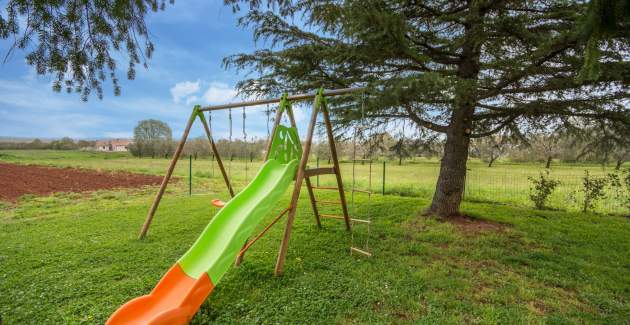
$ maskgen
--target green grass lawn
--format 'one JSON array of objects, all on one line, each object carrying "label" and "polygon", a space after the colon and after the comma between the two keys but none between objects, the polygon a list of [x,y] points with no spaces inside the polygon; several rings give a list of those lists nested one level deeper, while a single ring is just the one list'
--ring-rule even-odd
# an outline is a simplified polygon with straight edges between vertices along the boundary
[{"label": "green grass lawn", "polygon": [[[272,275],[282,231],[282,222],[250,250],[242,266],[227,273],[193,320],[193,324],[217,323],[291,323],[295,324],[330,323],[557,323],[627,323],[630,310],[630,219],[618,216],[555,211],[536,211],[525,207],[467,201],[462,208],[471,216],[503,225],[498,231],[467,231],[450,223],[418,215],[428,203],[428,197],[374,196],[371,213],[370,249],[375,256],[368,258],[349,255],[351,237],[337,220],[325,220],[322,231],[315,226],[308,202],[303,194],[291,241],[284,275],[278,278]],[[89,194],[61,194],[48,197],[26,197],[16,205],[4,205],[0,211],[0,314],[6,324],[56,324],[103,323],[112,312],[129,299],[149,292],[165,272],[192,243],[216,211],[208,202],[213,197],[227,197],[225,192],[188,197],[184,195],[187,184],[179,181],[165,196],[146,241],[135,240],[156,188],[125,191],[106,191]],[[220,189],[219,180],[200,177],[195,179],[197,187]],[[103,165],[101,158],[70,157],[67,162],[75,158],[83,167]],[[355,244],[362,245],[368,230],[358,225],[355,229]],[[367,202],[357,196],[356,216],[367,216]],[[135,159],[112,156],[113,168],[119,169]],[[156,159],[157,166],[146,171],[161,173],[164,163]],[[334,199],[334,193],[325,190],[324,199]],[[278,209],[288,204],[288,195]],[[269,215],[259,228],[271,220]]]}]

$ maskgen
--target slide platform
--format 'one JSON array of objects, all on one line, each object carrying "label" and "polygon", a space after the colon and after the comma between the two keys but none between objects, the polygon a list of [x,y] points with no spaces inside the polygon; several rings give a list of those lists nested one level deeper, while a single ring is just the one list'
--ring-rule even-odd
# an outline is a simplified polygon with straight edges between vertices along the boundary
[{"label": "slide platform", "polygon": [[[298,161],[294,155],[290,161],[284,151],[288,148],[274,148],[286,157],[267,160],[251,183],[224,206],[213,218],[193,245],[170,269],[159,282],[150,294],[130,300],[111,315],[106,324],[110,325],[119,324],[187,324],[195,314],[203,302],[233,263],[240,250],[261,219],[270,213],[295,177]],[[281,127],[282,132],[299,145],[296,129]],[[299,150],[301,155],[301,147],[293,150]]]}]

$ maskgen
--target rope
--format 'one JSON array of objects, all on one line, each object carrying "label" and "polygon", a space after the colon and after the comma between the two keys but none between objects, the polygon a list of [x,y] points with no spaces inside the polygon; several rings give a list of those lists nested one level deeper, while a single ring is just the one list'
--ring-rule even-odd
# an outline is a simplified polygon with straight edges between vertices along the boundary
[{"label": "rope", "polygon": [[232,179],[231,171],[232,159],[232,144],[233,124],[232,115],[232,111],[231,107],[228,111],[229,121],[229,131],[228,152],[229,157],[228,166],[228,174],[230,179]]},{"label": "rope", "polygon": [[266,105],[266,109],[267,127],[267,137],[270,138],[270,113],[271,113],[269,108],[269,104]]},{"label": "rope", "polygon": [[[361,133],[366,126],[365,121],[365,105],[364,94],[361,95],[361,121],[359,126],[355,126],[355,130],[353,139],[352,168],[352,192],[351,196],[352,212],[356,217],[356,209],[354,197],[356,182],[356,144],[359,133],[361,130]],[[371,207],[372,185],[372,160],[370,156],[369,162],[368,183],[368,188],[367,195],[368,193],[367,216],[367,235],[363,249],[369,252],[369,238],[371,235]],[[354,229],[351,233],[351,244],[354,248]]]},{"label": "rope", "polygon": [[242,128],[245,152],[245,181],[247,184],[248,180],[248,162],[249,158],[248,145],[247,139],[246,124],[246,114],[245,107],[243,107],[242,110]]},{"label": "rope", "polygon": [[[210,132],[210,136],[212,136],[212,111],[208,111],[208,123]],[[212,157],[211,158],[211,178],[214,178],[214,161],[215,157],[214,152],[211,152]]]},{"label": "rope", "polygon": [[[367,236],[365,244],[366,251],[369,251],[369,239],[371,235],[371,215],[372,205],[371,201],[372,193],[372,160],[370,156],[369,166],[368,183],[368,200],[367,219],[369,222],[367,225]],[[365,125],[365,93],[361,93],[361,117],[364,127]]]}]

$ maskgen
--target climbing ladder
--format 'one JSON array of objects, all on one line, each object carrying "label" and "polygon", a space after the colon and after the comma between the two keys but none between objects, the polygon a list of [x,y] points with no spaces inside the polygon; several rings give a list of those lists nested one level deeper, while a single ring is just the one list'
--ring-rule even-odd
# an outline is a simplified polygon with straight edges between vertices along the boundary
[{"label": "climbing ladder", "polygon": [[[313,212],[316,220],[317,226],[321,228],[321,219],[325,219],[344,220],[345,224],[347,230],[351,230],[351,223],[361,223],[369,225],[370,221],[350,217],[343,184],[341,176],[341,171],[334,140],[332,128],[328,111],[324,102],[321,109],[329,145],[332,164],[332,166],[306,169],[304,173],[304,178],[307,188]],[[309,178],[323,175],[333,175],[334,173],[337,186],[314,186]],[[317,200],[314,190],[329,190],[338,191],[339,195],[339,200]],[[324,205],[340,205],[342,209],[342,215],[326,214],[319,212],[318,203]],[[354,165],[358,159],[354,159],[353,166],[353,174],[351,194],[354,202],[354,192],[368,193],[371,198],[371,192],[355,188],[354,169]],[[366,250],[355,247],[351,244],[351,252],[355,252],[370,256],[372,255]]]}]

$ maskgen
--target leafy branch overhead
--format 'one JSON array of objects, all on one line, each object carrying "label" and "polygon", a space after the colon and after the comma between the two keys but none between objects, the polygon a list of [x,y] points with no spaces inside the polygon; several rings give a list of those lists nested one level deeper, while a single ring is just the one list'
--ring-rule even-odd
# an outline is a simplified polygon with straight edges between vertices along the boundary
[{"label": "leafy branch overhead", "polygon": [[[487,136],[505,129],[518,133],[525,130],[524,126],[543,116],[551,116],[556,124],[575,123],[575,117],[591,119],[608,119],[630,124],[629,94],[630,66],[630,23],[622,17],[611,22],[602,20],[611,2],[623,12],[627,1],[597,0],[591,4],[575,1],[432,1],[427,2],[382,0],[331,2],[311,1],[250,1],[228,0],[235,10],[249,9],[240,20],[240,24],[253,30],[256,40],[268,41],[256,52],[233,55],[224,60],[225,66],[257,73],[237,85],[242,93],[261,96],[282,91],[296,92],[311,91],[321,86],[332,88],[369,85],[372,89],[367,102],[368,113],[373,119],[411,119],[419,127],[446,134],[454,111],[465,101],[473,105],[471,137]],[[337,122],[350,123],[357,118],[356,107],[350,99],[337,105]],[[585,57],[594,43],[597,49],[596,56],[587,56],[589,60],[596,60],[597,76],[580,74],[583,69],[596,67]]]},{"label": "leafy branch overhead", "polygon": [[0,39],[12,41],[9,51],[3,55],[5,62],[17,48],[26,51],[26,62],[33,67],[39,75],[54,75],[53,90],[60,91],[65,88],[69,92],[74,91],[81,94],[82,100],[86,100],[94,90],[100,99],[103,95],[103,83],[107,78],[111,79],[114,94],[120,95],[120,88],[117,70],[116,51],[126,51],[128,57],[127,78],[131,80],[135,78],[136,65],[141,64],[146,67],[154,49],[144,18],[150,11],[154,12],[165,8],[165,0],[141,0],[137,1],[121,0],[89,1],[82,0],[40,1],[10,0],[6,3],[5,12],[0,13]]}]

